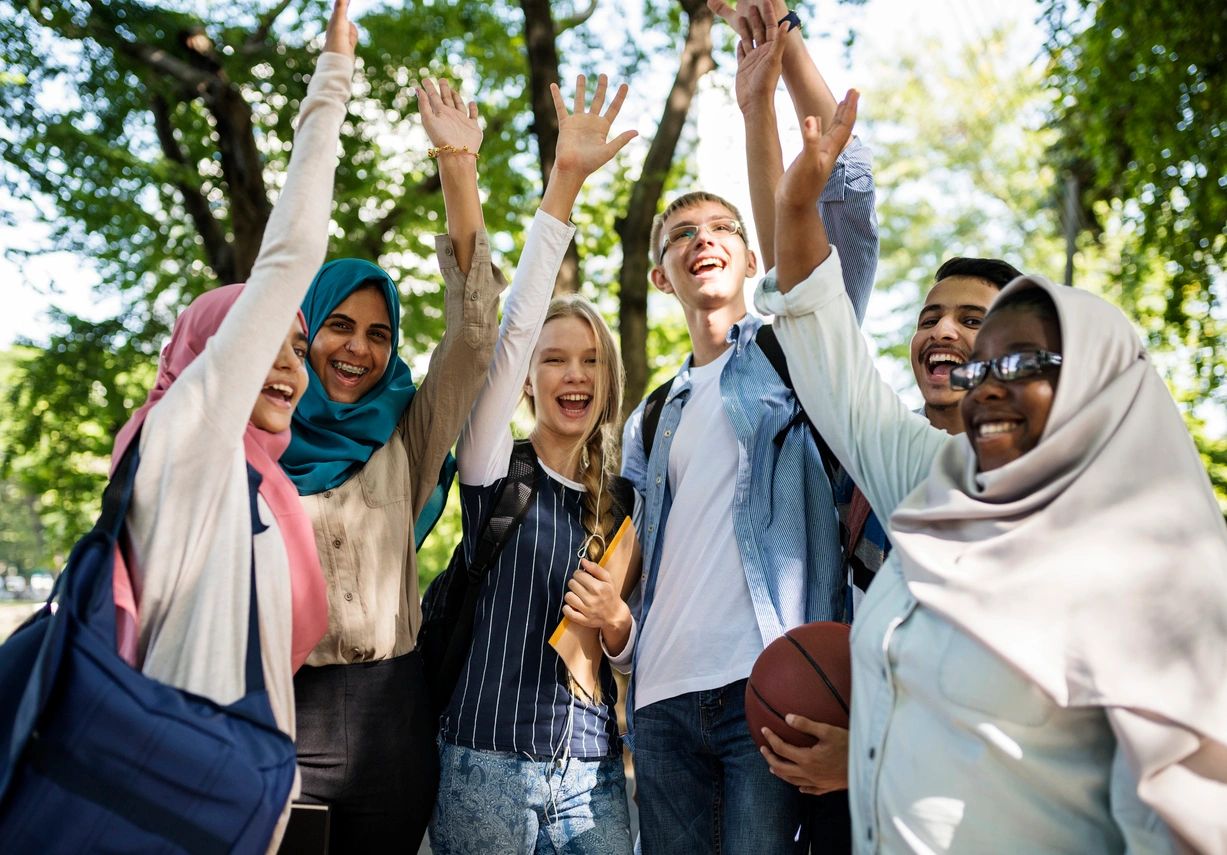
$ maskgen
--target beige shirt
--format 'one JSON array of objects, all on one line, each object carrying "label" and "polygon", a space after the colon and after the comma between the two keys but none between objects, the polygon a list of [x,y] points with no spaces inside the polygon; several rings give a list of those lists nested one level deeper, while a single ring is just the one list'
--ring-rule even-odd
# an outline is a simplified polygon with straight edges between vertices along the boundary
[{"label": "beige shirt", "polygon": [[459,433],[486,378],[498,330],[498,302],[505,280],[492,266],[487,235],[481,231],[469,275],[465,276],[457,265],[449,238],[436,236],[437,255],[446,287],[444,301],[446,332],[431,357],[427,373],[388,442],[375,452],[359,472],[339,487],[301,498],[312,521],[328,592],[329,628],[306,662],[312,666],[378,661],[413,651],[421,616],[413,523],[436,486],[439,470]]}]

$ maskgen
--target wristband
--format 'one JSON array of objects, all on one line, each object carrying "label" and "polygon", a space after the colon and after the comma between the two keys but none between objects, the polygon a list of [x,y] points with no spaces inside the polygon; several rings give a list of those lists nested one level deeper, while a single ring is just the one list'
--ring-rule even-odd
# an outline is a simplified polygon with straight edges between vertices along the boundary
[{"label": "wristband", "polygon": [[801,26],[801,20],[796,11],[791,9],[787,14],[777,22],[777,27],[785,23],[789,24],[788,33]]},{"label": "wristband", "polygon": [[479,157],[479,153],[472,151],[466,146],[462,146],[458,147],[450,144],[445,144],[440,146],[428,148],[427,153],[428,157],[435,158],[442,154],[465,154],[473,156],[475,159]]}]

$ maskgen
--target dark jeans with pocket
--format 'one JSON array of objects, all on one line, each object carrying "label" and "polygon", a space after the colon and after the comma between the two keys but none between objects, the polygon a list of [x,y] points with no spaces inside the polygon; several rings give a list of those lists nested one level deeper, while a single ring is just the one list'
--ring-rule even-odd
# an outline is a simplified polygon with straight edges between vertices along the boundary
[{"label": "dark jeans with pocket", "polygon": [[301,801],[331,806],[330,853],[393,851],[416,852],[428,826],[438,785],[437,720],[432,714],[420,655],[416,651],[387,661],[301,668],[295,677],[298,762],[302,777]]}]

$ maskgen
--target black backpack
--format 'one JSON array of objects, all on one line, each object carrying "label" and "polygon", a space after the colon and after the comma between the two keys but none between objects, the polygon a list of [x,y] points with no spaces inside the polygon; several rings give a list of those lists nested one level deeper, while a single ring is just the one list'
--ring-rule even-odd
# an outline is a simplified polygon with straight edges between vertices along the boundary
[{"label": "black backpack", "polygon": [[416,647],[422,656],[434,714],[439,715],[446,709],[464,666],[472,642],[475,612],[485,576],[532,503],[536,492],[538,470],[535,452],[529,439],[514,442],[508,471],[475,546],[473,562],[467,565],[462,544],[456,546],[446,569],[428,587],[422,602],[423,620]]},{"label": "black backpack", "polygon": [[[675,378],[671,378],[650,392],[645,402],[643,415],[641,436],[645,460],[650,458],[663,404]],[[818,448],[824,469],[829,480],[834,483],[835,475],[839,470],[839,464],[825,441],[799,404],[797,413],[775,436],[774,443],[781,447],[790,429],[801,421],[807,424]],[[785,356],[771,325],[765,323],[759,330],[755,340],[782,381],[789,390],[795,393]]]}]

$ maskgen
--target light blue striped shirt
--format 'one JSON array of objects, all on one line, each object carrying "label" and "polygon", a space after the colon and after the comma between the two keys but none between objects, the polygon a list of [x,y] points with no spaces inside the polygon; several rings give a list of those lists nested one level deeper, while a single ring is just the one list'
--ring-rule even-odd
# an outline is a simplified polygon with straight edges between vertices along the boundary
[{"label": "light blue striped shirt", "polygon": [[[738,460],[732,519],[711,524],[732,524],[764,646],[791,627],[811,621],[838,619],[842,613],[843,576],[838,524],[831,487],[814,440],[805,422],[794,419],[800,405],[755,341],[763,322],[749,315],[728,330],[733,352],[719,379],[725,410],[737,436]],[[689,376],[691,361],[688,357],[663,404],[650,459],[645,456],[642,434],[644,406],[642,402],[625,424],[623,442],[623,472],[644,498],[643,521],[639,531],[645,562],[636,619],[641,629],[650,618],[655,582],[659,571],[664,528],[668,523],[672,500],[668,482],[669,450],[690,391]],[[839,245],[847,291],[859,318],[863,318],[876,271],[878,240],[870,150],[856,139],[843,151],[820,198],[819,209],[832,244]],[[634,674],[627,705],[628,721],[633,716]],[[641,653],[637,643],[632,655],[636,661]]]}]

